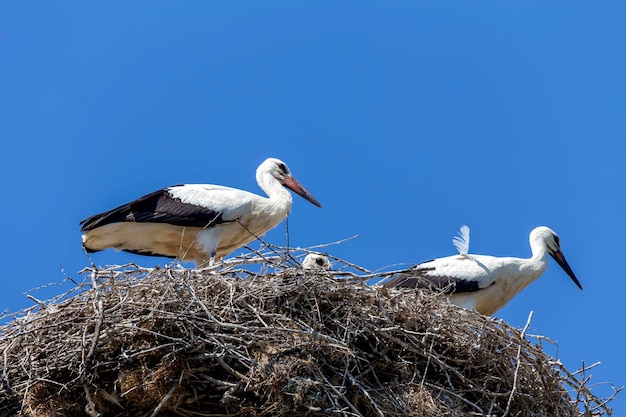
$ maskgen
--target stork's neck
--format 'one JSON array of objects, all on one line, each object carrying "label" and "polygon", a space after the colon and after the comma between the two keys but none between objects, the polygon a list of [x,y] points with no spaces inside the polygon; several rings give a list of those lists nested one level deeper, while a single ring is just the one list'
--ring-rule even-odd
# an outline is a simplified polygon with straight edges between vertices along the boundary
[{"label": "stork's neck", "polygon": [[270,203],[281,210],[286,212],[285,214],[290,211],[292,204],[292,195],[275,177],[268,173],[262,173],[257,176],[257,182],[261,189],[268,195]]},{"label": "stork's neck", "polygon": [[528,259],[528,266],[539,273],[539,275],[544,272],[548,265],[548,254],[547,247],[544,241],[537,239],[531,239],[530,243],[532,254],[531,258]]},{"label": "stork's neck", "polygon": [[[517,260],[516,264],[518,265],[515,272],[511,277],[515,277],[507,283],[503,290],[506,300],[508,301],[530,284],[539,278],[547,268],[548,262],[547,257],[548,253],[545,245],[542,241],[540,244],[531,242],[532,257],[528,258],[512,258]],[[503,303],[500,307],[504,305]]]}]

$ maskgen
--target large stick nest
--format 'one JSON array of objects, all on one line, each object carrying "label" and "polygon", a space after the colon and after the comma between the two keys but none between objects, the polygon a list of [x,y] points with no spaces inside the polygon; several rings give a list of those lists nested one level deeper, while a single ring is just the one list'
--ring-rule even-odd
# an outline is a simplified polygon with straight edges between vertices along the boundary
[{"label": "large stick nest", "polygon": [[594,396],[586,386],[586,379],[568,372],[560,363],[544,353],[540,343],[531,343],[524,333],[502,322],[449,304],[443,296],[412,290],[391,290],[369,285],[349,274],[285,266],[254,272],[243,268],[214,270],[185,269],[177,265],[148,269],[131,265],[83,270],[85,281],[68,293],[8,317],[0,328],[0,349],[3,353],[3,375],[0,393],[0,415],[41,416],[202,416],[225,415],[259,416],[324,415],[377,416],[591,416],[612,414],[605,402]]}]

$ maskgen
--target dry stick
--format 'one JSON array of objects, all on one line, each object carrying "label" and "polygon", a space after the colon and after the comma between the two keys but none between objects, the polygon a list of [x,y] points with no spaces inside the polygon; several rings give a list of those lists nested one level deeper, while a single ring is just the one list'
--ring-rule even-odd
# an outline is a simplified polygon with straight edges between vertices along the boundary
[{"label": "dry stick", "polygon": [[307,248],[309,250],[326,247],[343,243],[347,241],[355,239],[361,237],[358,235],[353,235],[353,236],[346,238],[333,242],[311,246]]},{"label": "dry stick", "polygon": [[[104,318],[103,309],[103,300],[100,298],[99,289],[97,282],[97,272],[94,268],[91,275],[91,282],[94,293],[94,296],[98,299],[97,308],[98,319],[95,326],[93,339],[89,350],[85,356],[84,347],[83,350],[83,355],[80,373],[80,379],[84,388],[88,404],[85,411],[90,415],[94,417],[98,415],[95,404],[90,393],[88,385],[85,379],[86,373],[89,366],[97,344],[100,335],[101,327]],[[85,332],[82,337],[85,338],[87,332]]]},{"label": "dry stick", "polygon": [[250,382],[250,379],[245,375],[244,375],[237,371],[225,362],[221,356],[213,356],[222,367],[225,370],[232,375],[248,383]]},{"label": "dry stick", "polygon": [[517,380],[519,375],[519,371],[521,364],[520,355],[521,357],[522,344],[526,333],[530,325],[533,314],[533,310],[529,314],[526,325],[524,327],[520,335],[520,339],[521,338],[516,357],[516,369],[514,375],[513,384],[508,401],[507,402],[507,406],[502,416],[505,417],[509,414],[512,401],[513,397],[517,390]]},{"label": "dry stick", "polygon": [[158,405],[153,411],[150,416],[151,417],[155,417],[166,405],[173,396],[175,390],[178,384],[179,383],[174,383],[168,392],[162,399]]},{"label": "dry stick", "polygon": [[[590,378],[585,376],[585,372],[587,369],[583,361],[582,363],[581,376],[583,379],[579,381],[579,385],[576,389],[576,394],[577,402],[580,402],[580,395],[581,397],[583,391],[586,389],[586,385]],[[590,409],[589,408],[589,403],[587,399],[583,395],[583,403],[586,410]]]},{"label": "dry stick", "polygon": [[[213,222],[218,219],[221,214],[222,213],[217,213],[214,218],[209,221],[203,228],[203,230],[205,230],[213,225]],[[187,255],[192,247],[195,243],[197,238],[197,235],[192,241],[189,246],[185,251],[180,258],[181,259]],[[184,234],[186,229],[187,228],[183,227],[183,231],[181,234],[181,236],[179,248],[179,253],[181,253],[184,236]],[[211,254],[208,255],[211,256]]]},{"label": "dry stick", "polygon": [[[391,275],[408,272],[408,270],[397,270],[395,271],[391,271],[375,273],[369,273],[365,275],[360,275],[353,273],[349,271],[328,271],[328,275],[345,276],[354,278],[360,281],[366,281],[375,278],[391,276]],[[413,289],[410,290],[413,291]]]},{"label": "dry stick", "polygon": [[[611,409],[607,405],[619,392],[623,390],[623,387],[617,388],[613,387],[614,391],[609,398],[598,401],[598,399],[592,396],[591,401],[597,404],[590,410],[588,403],[591,392],[585,385],[589,378],[584,376],[586,371],[600,365],[600,361],[586,367],[583,360],[582,368],[572,373],[570,373],[559,361],[557,364],[558,368],[565,376],[564,382],[576,391],[576,398],[577,402],[585,401],[585,408],[592,414],[599,409],[604,413],[610,416],[612,413]],[[580,380],[575,376],[580,373],[583,380]],[[579,398],[583,396],[582,400]]]},{"label": "dry stick", "polygon": [[87,258],[92,268],[96,268],[96,266],[92,259],[91,258],[91,254],[88,252],[87,251],[84,245],[85,244],[80,245],[82,246],[83,251]]},{"label": "dry stick", "polygon": [[485,413],[477,404],[473,403],[462,396],[452,391],[442,387],[426,382],[425,385],[430,388],[434,391],[437,390],[445,393],[451,396],[456,398],[464,403],[477,410],[481,415],[485,415]]},{"label": "dry stick", "polygon": [[11,396],[10,403],[17,408],[19,407],[19,402],[16,396],[16,394],[11,385],[10,380],[8,376],[8,351],[10,351],[17,342],[17,337],[11,341],[8,347],[4,349],[3,354],[3,371],[2,384],[3,388],[7,390],[9,395]]},{"label": "dry stick", "polygon": [[285,218],[285,223],[286,241],[286,245],[288,249],[288,251],[290,246],[289,231],[289,216],[288,214]]},{"label": "dry stick", "polygon": [[190,247],[188,248],[183,252],[183,245],[184,237],[186,229],[187,228],[183,227],[180,238],[179,250],[179,254],[181,254],[180,259],[181,259],[188,254]]},{"label": "dry stick", "polygon": [[574,376],[581,373],[584,379],[584,376],[585,372],[597,366],[601,365],[601,362],[596,362],[590,365],[585,365],[583,360],[582,367],[582,368],[578,370],[573,372],[571,375]]},{"label": "dry stick", "polygon": [[99,298],[98,301],[98,321],[96,322],[96,326],[94,332],[94,338],[92,342],[91,346],[85,359],[85,362],[88,363],[91,359],[94,353],[99,338],[104,317],[103,312],[103,300]]},{"label": "dry stick", "polygon": [[8,376],[8,353],[13,347],[17,342],[17,338],[14,338],[9,345],[3,351],[3,376],[2,378],[8,386],[9,379]]},{"label": "dry stick", "polygon": [[[317,249],[330,246],[339,244],[352,239],[360,237],[356,235],[349,238],[344,239],[334,242],[312,246],[305,248],[298,247],[293,249],[277,246],[276,248],[288,251],[301,251],[307,253],[315,253],[320,252],[312,249]],[[338,262],[342,263],[346,266],[350,267],[362,272],[369,274],[372,272],[358,265],[354,264],[342,259],[326,253],[325,256]]]},{"label": "dry stick", "polygon": [[[278,252],[274,251],[271,251],[275,254],[273,256],[269,256],[263,253],[259,250],[254,249],[248,245],[244,245],[243,247],[256,255],[263,260],[263,262],[272,264],[274,263],[269,260],[278,258],[279,262],[280,263],[284,261],[285,260],[284,256],[281,256]],[[262,242],[263,246],[267,247],[267,244],[263,243]]]},{"label": "dry stick", "polygon": [[[307,253],[315,253],[320,252],[313,249],[317,249],[339,244],[359,237],[359,235],[354,235],[354,236],[333,242],[311,246],[306,248],[299,247],[293,248],[283,246],[273,245],[266,245],[274,252],[276,252],[276,249],[281,250],[288,253],[299,251]],[[337,257],[327,254],[324,255],[339,262],[341,262],[348,266],[352,267],[363,272],[370,273],[370,271],[364,268],[346,261]]]},{"label": "dry stick", "polygon": [[39,305],[39,307],[43,309],[47,309],[47,305],[43,301],[39,300],[33,296],[29,294],[25,294],[25,296],[34,302]]},{"label": "dry stick", "polygon": [[[491,403],[489,404],[489,408],[487,412],[487,416],[492,416],[494,407],[496,407],[496,403],[498,398],[497,394],[492,397]],[[497,392],[499,391],[502,383],[502,381],[499,381],[497,386],[496,391]]]},{"label": "dry stick", "polygon": [[214,384],[219,386],[230,387],[238,386],[240,384],[238,383],[234,383],[227,381],[220,380],[210,376],[204,373],[198,373],[194,375],[199,378],[204,379]]},{"label": "dry stick", "polygon": [[596,411],[600,410],[600,413],[604,412],[608,415],[611,415],[610,409],[608,408],[607,404],[615,398],[618,393],[624,389],[624,387],[616,388],[611,384],[612,389],[613,388],[614,392],[607,398],[598,403],[595,401],[597,405],[591,409],[591,415],[601,415]]},{"label": "dry stick", "polygon": [[371,274],[371,271],[367,269],[339,258],[331,255],[326,256],[336,261],[341,262],[345,265],[367,274]]},{"label": "dry stick", "polygon": [[[178,344],[174,343],[165,343],[167,344],[163,344],[146,349],[141,350],[134,353],[126,356],[129,360],[135,357],[141,356],[154,351],[158,351],[170,346],[174,347]],[[157,335],[159,335],[158,332]]]},{"label": "dry stick", "polygon": [[[253,258],[232,258],[225,260],[221,261],[220,263],[215,265],[216,267],[231,268],[235,266],[256,264],[263,263],[269,263],[274,264],[275,261],[283,261],[283,258],[279,256],[274,256],[264,257],[258,256]],[[200,271],[217,269],[214,267],[207,267],[198,269]],[[221,270],[222,273],[227,271]]]},{"label": "dry stick", "polygon": [[239,329],[247,327],[248,330],[252,332],[269,331],[269,332],[276,331],[298,334],[307,335],[320,340],[329,341],[337,345],[337,347],[345,347],[345,344],[327,335],[318,332],[306,330],[302,330],[290,328],[274,326],[267,327],[253,326],[245,326],[238,324],[224,322],[219,320],[214,316],[212,315],[207,307],[197,296],[194,289],[191,286],[187,285],[186,286],[194,298],[194,299],[201,307],[210,321],[220,326],[221,327]]},{"label": "dry stick", "polygon": [[[275,254],[276,255],[280,256],[280,254],[272,249],[272,245],[269,245],[264,242],[263,239],[251,231],[250,232],[249,228],[238,219],[237,218],[237,222],[252,236],[262,244],[265,246],[270,248]],[[262,254],[258,252],[253,250],[256,254],[262,257],[264,256]],[[246,245],[246,247],[250,248]]]},{"label": "dry stick", "polygon": [[103,311],[107,314],[113,313],[119,309],[124,305],[131,294],[131,287],[129,287],[124,296],[117,304]]},{"label": "dry stick", "polygon": [[248,303],[245,303],[246,306],[252,311],[253,311],[259,322],[265,327],[269,327],[267,323],[263,320],[258,310]]},{"label": "dry stick", "polygon": [[358,381],[350,372],[346,370],[347,375],[351,383],[359,389],[368,400],[369,402],[375,410],[377,414],[381,417],[385,417],[385,415],[374,400],[367,391],[367,389],[360,383]]},{"label": "dry stick", "polygon": [[99,415],[96,410],[96,407],[91,395],[86,381],[84,381],[82,385],[85,391],[86,399],[87,397],[88,404],[85,408],[85,412],[91,416],[94,417],[98,417]]},{"label": "dry stick", "polygon": [[320,375],[324,381],[339,398],[344,401],[347,405],[357,416],[364,417],[364,415],[360,413],[356,407],[346,398],[344,394],[339,391],[326,377],[323,373]]},{"label": "dry stick", "polygon": [[[259,237],[250,232],[244,224],[239,224],[261,242],[264,247],[268,248],[270,253],[276,254],[272,256],[254,249],[247,245],[243,246],[258,257],[254,258],[234,258],[223,261],[213,266],[200,269],[201,270],[213,270],[224,266],[229,267],[240,265],[263,263],[269,263],[274,265],[280,261],[284,261],[286,256],[297,262],[291,254],[293,251],[301,251],[307,253],[315,253],[311,248],[318,248],[338,244],[357,237],[358,235],[334,242],[308,247],[310,248],[294,248],[272,245],[265,242]],[[375,278],[385,277],[400,273],[405,273],[409,271],[408,269],[395,270],[391,271],[373,273],[369,270],[340,258],[326,254],[329,258],[342,263],[346,266],[365,273],[365,275],[361,275],[346,271],[328,271],[328,275],[344,276],[351,277],[362,281],[366,281]],[[279,251],[284,252],[283,256],[279,255]]]},{"label": "dry stick", "polygon": [[[32,292],[51,287],[59,287],[63,285],[67,281],[71,281],[75,286],[75,287],[59,295],[55,296],[52,300],[58,300],[62,299],[72,293],[76,291],[83,286],[84,282],[80,283],[76,283],[73,279],[68,278],[64,278],[61,282],[54,283],[52,282],[32,288],[28,292]],[[30,299],[38,303],[40,301],[26,293],[25,296]],[[85,268],[77,273],[81,274],[87,271],[91,271],[91,268]]]},{"label": "dry stick", "polygon": [[434,335],[431,339],[431,343],[430,350],[427,356],[427,360],[426,364],[424,368],[422,380],[420,384],[420,389],[422,389],[426,379],[426,374],[427,374],[430,363],[431,357],[434,355],[432,354],[433,350],[435,341]]}]

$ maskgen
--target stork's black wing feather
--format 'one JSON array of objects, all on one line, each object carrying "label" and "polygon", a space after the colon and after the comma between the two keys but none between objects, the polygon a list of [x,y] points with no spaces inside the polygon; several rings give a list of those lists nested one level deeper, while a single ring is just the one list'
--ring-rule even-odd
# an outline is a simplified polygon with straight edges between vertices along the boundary
[{"label": "stork's black wing feather", "polygon": [[420,288],[443,292],[444,294],[474,292],[481,289],[477,281],[465,280],[454,277],[430,274],[435,268],[418,265],[407,272],[399,273],[399,274],[383,284],[383,287],[390,288]]},{"label": "stork's black wing feather", "polygon": [[122,222],[141,222],[164,223],[187,227],[207,227],[224,222],[221,212],[217,212],[201,206],[184,203],[178,199],[172,197],[167,188],[153,192],[128,203],[106,212],[94,215],[80,222],[82,233],[108,224]]}]

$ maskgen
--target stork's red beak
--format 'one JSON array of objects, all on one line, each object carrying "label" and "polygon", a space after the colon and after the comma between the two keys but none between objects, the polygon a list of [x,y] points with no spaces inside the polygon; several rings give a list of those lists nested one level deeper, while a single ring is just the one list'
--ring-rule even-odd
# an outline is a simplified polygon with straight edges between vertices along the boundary
[{"label": "stork's red beak", "polygon": [[582,286],[569,265],[564,256],[560,250],[550,254],[553,258],[561,267],[568,275],[575,284],[582,290]]},{"label": "stork's red beak", "polygon": [[282,182],[283,185],[302,197],[311,203],[321,208],[322,207],[318,200],[309,193],[295,178],[291,176],[286,176]]}]

